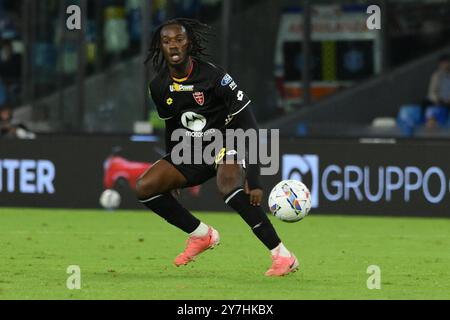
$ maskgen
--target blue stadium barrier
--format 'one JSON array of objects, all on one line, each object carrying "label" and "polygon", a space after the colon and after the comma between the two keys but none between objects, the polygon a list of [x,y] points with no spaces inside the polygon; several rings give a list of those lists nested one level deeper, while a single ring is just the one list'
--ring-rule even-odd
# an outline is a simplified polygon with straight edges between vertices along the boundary
[{"label": "blue stadium barrier", "polygon": [[449,119],[449,113],[448,108],[442,106],[432,105],[433,106],[428,106],[425,111],[425,117],[428,121],[428,119],[433,119],[437,122],[439,126],[444,126],[448,125]]},{"label": "blue stadium barrier", "polygon": [[421,105],[402,105],[398,113],[397,119],[397,123],[399,127],[405,135],[409,136],[413,134],[415,128],[423,124],[424,120],[422,109]]},{"label": "blue stadium barrier", "polygon": [[308,129],[306,123],[301,122],[301,123],[298,124],[296,128],[296,132],[297,136],[302,137],[304,137],[308,135]]}]

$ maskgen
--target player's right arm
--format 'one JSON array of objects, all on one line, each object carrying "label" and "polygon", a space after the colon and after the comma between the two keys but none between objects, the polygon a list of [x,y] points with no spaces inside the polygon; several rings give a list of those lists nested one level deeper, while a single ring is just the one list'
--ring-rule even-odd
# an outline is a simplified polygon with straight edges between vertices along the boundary
[{"label": "player's right arm", "polygon": [[166,153],[170,153],[175,143],[171,141],[171,136],[173,131],[177,128],[177,124],[175,118],[169,105],[162,100],[161,95],[161,89],[158,85],[159,81],[154,80],[150,83],[148,92],[150,97],[153,101],[156,106],[157,112],[160,119],[165,121],[165,141]]},{"label": "player's right arm", "polygon": [[177,129],[177,124],[175,118],[171,118],[171,119],[165,121],[165,142],[166,152],[167,154],[171,153],[171,152],[173,148],[177,143],[177,141],[173,141],[171,140],[172,132]]},{"label": "player's right arm", "polygon": [[[225,73],[219,73],[220,77],[216,81],[215,92],[218,97],[222,98],[227,109],[228,113],[226,126],[237,129],[238,128],[245,130],[251,129],[258,132],[258,126],[254,115],[252,111],[249,107],[251,101],[245,93],[237,84],[230,75],[224,72]],[[247,166],[246,189],[248,188],[248,192],[250,196],[250,201],[252,205],[260,205],[263,197],[263,193],[259,176],[260,176],[260,168],[259,163],[252,164],[248,162]]]},{"label": "player's right arm", "polygon": [[162,95],[162,89],[159,78],[155,78],[155,79],[151,81],[148,87],[148,92],[149,96],[153,101],[156,106],[159,118],[162,120],[168,120],[174,117],[174,115],[171,108],[171,104],[167,101],[163,101]]}]

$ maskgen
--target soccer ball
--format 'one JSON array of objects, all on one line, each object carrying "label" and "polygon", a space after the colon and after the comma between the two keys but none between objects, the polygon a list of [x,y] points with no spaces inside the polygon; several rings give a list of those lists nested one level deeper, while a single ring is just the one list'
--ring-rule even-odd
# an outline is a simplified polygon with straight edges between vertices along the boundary
[{"label": "soccer ball", "polygon": [[283,180],[276,185],[272,190],[269,196],[268,203],[271,213],[280,220],[287,222],[294,222],[299,221],[305,217],[310,212],[311,206],[311,195],[309,190],[302,182],[295,180]]},{"label": "soccer ball", "polygon": [[100,199],[100,205],[104,208],[110,210],[117,209],[120,205],[121,201],[121,197],[119,193],[115,190],[111,189],[107,189],[101,194]]}]

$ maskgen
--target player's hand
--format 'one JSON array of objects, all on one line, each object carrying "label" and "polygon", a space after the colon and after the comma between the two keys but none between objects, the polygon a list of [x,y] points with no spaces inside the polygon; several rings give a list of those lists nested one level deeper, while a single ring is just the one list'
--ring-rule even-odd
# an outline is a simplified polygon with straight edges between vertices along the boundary
[{"label": "player's hand", "polygon": [[250,190],[248,185],[248,181],[246,179],[244,185],[244,190],[247,195],[248,193],[250,197],[250,201],[251,205],[256,206],[260,206],[263,196],[263,190],[261,189],[256,189]]},{"label": "player's hand", "polygon": [[250,203],[254,206],[260,206],[263,196],[263,190],[261,189],[254,189],[249,192],[250,197]]}]

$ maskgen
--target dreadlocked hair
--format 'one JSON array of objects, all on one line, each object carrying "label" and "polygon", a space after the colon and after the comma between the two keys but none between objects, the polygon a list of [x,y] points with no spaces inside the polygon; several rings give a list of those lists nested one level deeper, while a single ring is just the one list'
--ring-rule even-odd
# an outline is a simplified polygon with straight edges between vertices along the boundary
[{"label": "dreadlocked hair", "polygon": [[188,38],[190,42],[189,55],[196,58],[200,58],[204,56],[209,56],[205,52],[208,41],[208,37],[212,35],[210,26],[202,23],[197,20],[185,18],[176,18],[167,21],[157,27],[152,36],[149,50],[146,58],[144,64],[148,64],[148,61],[152,60],[153,68],[158,72],[164,67],[165,63],[161,50],[161,38],[160,34],[162,29],[166,26],[171,25],[179,25],[185,28]]}]

